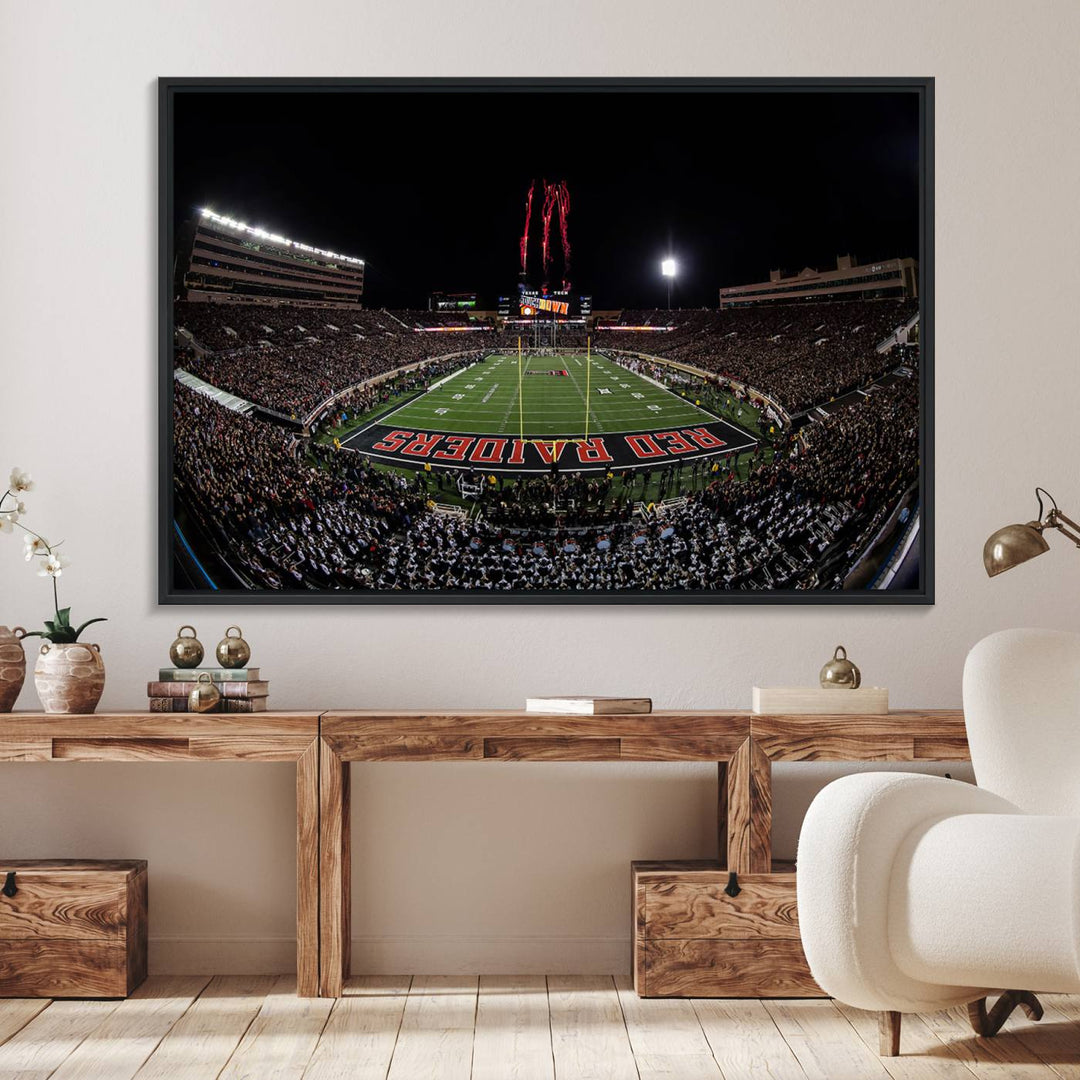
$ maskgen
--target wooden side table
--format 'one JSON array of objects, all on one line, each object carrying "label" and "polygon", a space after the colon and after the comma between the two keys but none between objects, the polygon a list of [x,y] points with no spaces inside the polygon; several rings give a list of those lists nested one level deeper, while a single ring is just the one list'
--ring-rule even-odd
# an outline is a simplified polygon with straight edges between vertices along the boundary
[{"label": "wooden side table", "polygon": [[163,761],[296,762],[297,850],[297,958],[298,992],[301,996],[317,996],[319,988],[318,891],[319,857],[319,712],[270,712],[251,714],[134,713],[67,715],[20,713],[0,715],[0,762],[150,762]]}]

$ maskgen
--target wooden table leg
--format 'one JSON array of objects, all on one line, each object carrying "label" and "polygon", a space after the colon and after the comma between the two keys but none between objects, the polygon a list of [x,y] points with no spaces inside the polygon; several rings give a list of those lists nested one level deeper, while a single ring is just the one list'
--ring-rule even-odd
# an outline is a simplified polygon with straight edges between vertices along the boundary
[{"label": "wooden table leg", "polygon": [[326,997],[340,997],[350,969],[351,933],[350,785],[350,764],[341,760],[325,740],[320,739],[320,995]]},{"label": "wooden table leg", "polygon": [[728,800],[729,796],[728,785],[728,779],[729,761],[718,761],[717,823],[717,844],[719,865],[721,869],[727,868],[728,850]]},{"label": "wooden table leg", "polygon": [[771,762],[756,742],[748,737],[740,746],[726,768],[727,790],[726,814],[727,828],[727,868],[738,873],[769,873],[771,869],[772,797],[771,792]]},{"label": "wooden table leg", "polygon": [[319,739],[315,738],[297,761],[296,790],[297,826],[297,994],[304,997],[316,997],[319,993]]},{"label": "wooden table leg", "polygon": [[751,853],[752,873],[772,873],[772,763],[756,741],[750,738],[751,751],[750,788],[752,830]]}]

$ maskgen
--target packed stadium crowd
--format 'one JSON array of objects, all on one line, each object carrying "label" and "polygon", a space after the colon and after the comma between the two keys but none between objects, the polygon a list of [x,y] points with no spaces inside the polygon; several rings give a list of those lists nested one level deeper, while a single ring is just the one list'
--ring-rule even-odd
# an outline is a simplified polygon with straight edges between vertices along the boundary
[{"label": "packed stadium crowd", "polygon": [[439,356],[474,347],[469,335],[420,334],[387,313],[252,305],[227,305],[178,303],[175,325],[189,331],[195,343],[182,334],[175,364],[217,387],[289,417],[304,419],[331,396],[357,383]]},{"label": "packed stadium crowd", "polygon": [[176,301],[174,305],[174,324],[177,329],[187,331],[203,349],[214,351],[231,349],[239,345],[252,345],[262,341],[297,341],[326,332],[344,331],[354,335],[373,336],[403,328],[383,313],[359,308],[312,307],[275,303],[215,303]]},{"label": "packed stadium crowd", "polygon": [[452,311],[437,311],[405,309],[395,311],[394,316],[410,327],[420,328],[431,327],[467,327],[474,324],[467,313]]},{"label": "packed stadium crowd", "polygon": [[760,462],[745,482],[728,471],[659,517],[640,518],[624,495],[610,499],[611,481],[563,475],[481,485],[480,516],[471,520],[435,512],[424,480],[374,468],[358,455],[303,441],[256,417],[232,412],[187,387],[176,385],[174,409],[175,474],[178,498],[220,556],[257,588],[407,590],[690,590],[835,587],[873,530],[917,478],[918,404],[915,379],[899,379],[805,426],[771,463]]},{"label": "packed stadium crowd", "polygon": [[[459,313],[307,308],[288,305],[177,303],[175,318],[183,366],[209,383],[290,417],[305,418],[331,395],[358,383],[429,358],[477,348],[514,352],[520,337],[527,348],[531,343],[527,328],[508,326],[500,330],[457,333],[418,332],[419,325],[463,325],[468,319]],[[592,345],[599,350],[645,353],[685,363],[717,378],[745,384],[794,415],[868,384],[895,365],[896,355],[877,351],[878,344],[917,311],[915,300],[876,300],[839,303],[671,312],[623,311],[618,324],[625,326],[669,326],[667,332],[597,329]],[[582,327],[560,329],[558,347],[583,350],[586,336]]]},{"label": "packed stadium crowd", "polygon": [[877,346],[918,311],[916,300],[851,301],[839,303],[732,308],[716,311],[647,312],[623,311],[619,326],[668,326],[671,330],[623,331],[599,329],[594,338],[595,347],[645,353],[673,360],[752,386],[779,403],[788,413],[798,413],[868,383],[895,365],[895,357],[877,352]]},{"label": "packed stadium crowd", "polygon": [[598,478],[581,474],[564,474],[546,476],[489,478],[482,502],[484,517],[488,523],[514,529],[538,528],[542,530],[557,530],[568,525],[578,527],[598,522],[606,524],[630,522],[633,511],[633,501],[625,493],[627,485],[621,485],[621,498],[613,498],[614,477],[609,474]]},{"label": "packed stadium crowd", "polygon": [[[525,324],[507,322],[483,339],[483,346],[509,354],[516,352],[519,340],[524,349],[539,347],[550,350],[553,337],[550,323],[540,323],[538,327]],[[554,334],[555,348],[559,351],[584,351],[591,335],[585,325],[580,323],[558,323]]]},{"label": "packed stadium crowd", "polygon": [[174,467],[176,495],[221,556],[260,588],[279,589],[356,585],[358,576],[381,538],[408,528],[413,516],[423,511],[423,498],[408,492],[405,480],[393,474],[364,469],[351,455],[341,455],[335,469],[318,468],[296,454],[292,436],[274,424],[224,408],[207,397],[178,383],[174,388]]}]

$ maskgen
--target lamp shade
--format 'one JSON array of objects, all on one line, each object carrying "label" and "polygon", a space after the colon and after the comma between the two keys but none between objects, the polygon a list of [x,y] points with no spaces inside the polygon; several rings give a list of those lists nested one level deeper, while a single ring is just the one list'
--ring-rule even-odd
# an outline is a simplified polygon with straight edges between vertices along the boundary
[{"label": "lamp shade", "polygon": [[996,531],[987,540],[984,546],[983,555],[984,566],[988,575],[992,577],[1047,551],[1049,546],[1042,534],[1042,529],[1036,521],[1025,524],[1011,524]]}]

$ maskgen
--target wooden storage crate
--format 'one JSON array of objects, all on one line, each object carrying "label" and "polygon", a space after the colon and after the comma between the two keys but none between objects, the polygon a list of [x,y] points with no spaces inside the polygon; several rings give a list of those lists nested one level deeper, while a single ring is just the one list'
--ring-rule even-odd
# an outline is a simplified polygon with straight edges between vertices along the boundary
[{"label": "wooden storage crate", "polygon": [[825,997],[811,975],[803,952],[798,928],[794,863],[773,862],[772,873],[737,875],[737,896],[726,893],[731,875],[716,862],[700,861],[634,862],[632,868],[634,914],[633,969],[635,990],[643,997]]},{"label": "wooden storage crate", "polygon": [[63,860],[0,860],[0,997],[51,997],[110,998],[128,996],[147,976],[147,863],[143,860],[91,861]]}]

